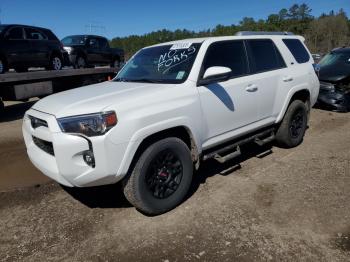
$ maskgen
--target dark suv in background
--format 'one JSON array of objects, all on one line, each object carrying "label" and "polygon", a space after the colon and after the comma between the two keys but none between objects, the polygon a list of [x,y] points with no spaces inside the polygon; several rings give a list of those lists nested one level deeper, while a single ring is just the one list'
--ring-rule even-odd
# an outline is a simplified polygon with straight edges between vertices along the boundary
[{"label": "dark suv in background", "polygon": [[0,73],[5,73],[8,69],[13,68],[18,72],[23,72],[27,71],[29,67],[44,67],[51,70],[60,70],[62,67],[68,60],[68,55],[59,39],[48,29],[37,27],[22,25],[0,25]]},{"label": "dark suv in background", "polygon": [[112,67],[119,67],[124,61],[124,50],[117,48],[111,48],[109,45],[108,40],[104,37],[93,35],[71,35],[73,36],[68,36],[62,39],[62,42],[64,46],[64,49],[68,52],[71,64],[76,68],[82,68],[99,65],[109,65]]}]

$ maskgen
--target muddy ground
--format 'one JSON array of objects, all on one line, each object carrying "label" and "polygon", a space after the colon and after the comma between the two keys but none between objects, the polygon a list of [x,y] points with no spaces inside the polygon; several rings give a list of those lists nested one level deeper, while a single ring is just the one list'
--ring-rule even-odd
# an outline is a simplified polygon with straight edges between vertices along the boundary
[{"label": "muddy ground", "polygon": [[303,144],[296,148],[287,150],[269,146],[262,148],[250,145],[243,149],[244,154],[241,158],[224,165],[211,161],[204,164],[198,172],[187,200],[174,210],[161,216],[149,217],[137,212],[124,198],[118,185],[86,189],[68,189],[48,180],[32,167],[26,156],[20,130],[21,116],[30,103],[8,107],[9,116],[0,122],[0,192],[0,245],[0,261],[284,261],[350,261],[350,115],[317,110],[312,111],[311,123]]}]

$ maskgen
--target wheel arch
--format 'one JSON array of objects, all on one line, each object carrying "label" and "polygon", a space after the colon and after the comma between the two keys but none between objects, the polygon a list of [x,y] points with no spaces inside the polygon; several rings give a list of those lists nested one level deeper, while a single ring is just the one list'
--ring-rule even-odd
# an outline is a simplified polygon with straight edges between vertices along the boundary
[{"label": "wheel arch", "polygon": [[63,60],[63,56],[61,52],[60,51],[55,49],[55,50],[52,51],[49,57],[50,61],[52,59],[54,55],[56,55],[62,60]]},{"label": "wheel arch", "polygon": [[311,108],[310,107],[310,100],[311,94],[308,88],[298,88],[290,91],[287,97],[282,110],[278,116],[276,122],[277,123],[281,122],[290,104],[295,100],[300,100],[307,104],[308,108],[308,112]]},{"label": "wheel arch", "polygon": [[142,139],[131,142],[128,149],[125,154],[120,168],[117,174],[127,174],[133,166],[137,160],[147,147],[159,140],[170,137],[175,137],[181,139],[188,147],[191,153],[192,160],[196,165],[196,167],[199,167],[200,152],[198,147],[198,143],[190,128],[186,126],[182,125],[180,126],[175,126],[158,131],[147,136]]}]

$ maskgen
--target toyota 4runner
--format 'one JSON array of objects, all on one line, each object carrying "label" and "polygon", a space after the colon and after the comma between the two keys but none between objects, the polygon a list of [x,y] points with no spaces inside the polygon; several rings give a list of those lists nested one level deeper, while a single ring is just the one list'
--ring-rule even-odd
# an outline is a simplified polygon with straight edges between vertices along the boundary
[{"label": "toyota 4runner", "polygon": [[87,187],[122,182],[125,197],[139,210],[148,214],[160,214],[173,208],[182,202],[190,187],[194,169],[199,167],[200,162],[213,158],[220,162],[225,162],[239,155],[242,144],[252,142],[262,145],[274,140],[278,145],[288,148],[295,147],[302,142],[307,125],[310,109],[316,101],[319,90],[319,82],[313,67],[313,60],[304,43],[304,38],[287,33],[264,33],[242,32],[234,36],[191,39],[165,43],[141,49],[130,59],[113,80],[52,95],[37,102],[24,116],[23,133],[29,157],[34,165],[45,174],[63,185],[70,187]]}]

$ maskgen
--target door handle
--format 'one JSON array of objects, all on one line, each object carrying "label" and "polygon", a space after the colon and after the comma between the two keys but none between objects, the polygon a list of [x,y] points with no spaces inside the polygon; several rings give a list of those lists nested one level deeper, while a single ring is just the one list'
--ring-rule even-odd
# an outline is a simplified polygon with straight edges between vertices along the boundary
[{"label": "door handle", "polygon": [[254,84],[249,84],[246,88],[245,90],[248,92],[254,92],[258,90],[258,86]]},{"label": "door handle", "polygon": [[284,78],[283,76],[283,81],[285,82],[289,82],[293,81],[293,77],[289,76],[285,76]]}]

